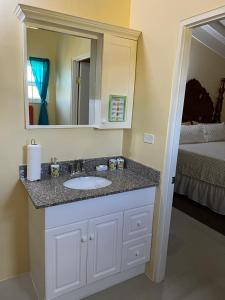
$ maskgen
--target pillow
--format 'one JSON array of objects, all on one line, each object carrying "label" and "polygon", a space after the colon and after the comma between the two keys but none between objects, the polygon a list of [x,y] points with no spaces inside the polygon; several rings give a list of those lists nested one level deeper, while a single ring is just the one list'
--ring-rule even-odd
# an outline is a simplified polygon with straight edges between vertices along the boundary
[{"label": "pillow", "polygon": [[201,122],[193,121],[192,120],[192,124],[194,125],[203,124]]},{"label": "pillow", "polygon": [[215,123],[211,124],[204,124],[206,138],[208,142],[223,141],[225,141],[225,124],[223,123]]},{"label": "pillow", "polygon": [[182,122],[182,125],[191,125],[193,124],[189,121],[187,122]]},{"label": "pillow", "polygon": [[199,143],[203,143],[207,142],[207,140],[205,136],[205,130],[203,125],[195,125],[189,126],[185,125],[181,125],[180,142],[180,144],[186,144]]}]

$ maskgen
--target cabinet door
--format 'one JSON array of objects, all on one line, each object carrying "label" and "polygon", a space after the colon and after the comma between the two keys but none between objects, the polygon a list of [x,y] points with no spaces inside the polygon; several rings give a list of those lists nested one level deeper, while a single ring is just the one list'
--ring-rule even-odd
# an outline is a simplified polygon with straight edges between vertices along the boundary
[{"label": "cabinet door", "polygon": [[89,221],[88,238],[88,253],[87,276],[87,282],[90,283],[114,274],[120,271],[121,267],[122,245],[122,224],[123,216],[122,212],[93,219]]},{"label": "cabinet door", "polygon": [[[133,102],[134,89],[135,77],[136,55],[136,51],[137,43],[136,41],[114,36],[105,34],[103,42],[102,76],[101,103],[101,113],[100,128],[130,128],[131,125]],[[121,122],[109,122],[109,96],[112,95],[126,96],[125,121]]]},{"label": "cabinet door", "polygon": [[81,287],[86,284],[86,269],[87,247],[87,222],[80,222],[52,229],[46,230],[46,289],[47,299],[51,299],[70,291]]}]

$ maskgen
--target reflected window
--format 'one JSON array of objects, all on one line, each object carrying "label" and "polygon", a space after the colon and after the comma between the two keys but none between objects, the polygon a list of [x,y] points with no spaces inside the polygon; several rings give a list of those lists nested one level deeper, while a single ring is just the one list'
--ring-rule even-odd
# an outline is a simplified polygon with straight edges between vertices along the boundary
[{"label": "reflected window", "polygon": [[[39,93],[37,87],[35,83],[35,80],[33,74],[31,65],[29,59],[27,62],[27,78],[28,98],[30,103],[41,103],[41,99],[39,95]],[[47,98],[46,100],[48,100]]]}]

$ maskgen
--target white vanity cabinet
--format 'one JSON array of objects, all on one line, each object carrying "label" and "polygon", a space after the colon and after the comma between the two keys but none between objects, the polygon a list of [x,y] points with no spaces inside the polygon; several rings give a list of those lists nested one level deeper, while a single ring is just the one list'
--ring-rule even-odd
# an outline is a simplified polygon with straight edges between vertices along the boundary
[{"label": "white vanity cabinet", "polygon": [[155,187],[151,187],[112,195],[39,209],[35,209],[31,202],[29,206],[29,218],[30,256],[31,276],[39,299],[76,300],[80,299],[145,272],[145,264],[150,258],[153,213],[155,194]]}]

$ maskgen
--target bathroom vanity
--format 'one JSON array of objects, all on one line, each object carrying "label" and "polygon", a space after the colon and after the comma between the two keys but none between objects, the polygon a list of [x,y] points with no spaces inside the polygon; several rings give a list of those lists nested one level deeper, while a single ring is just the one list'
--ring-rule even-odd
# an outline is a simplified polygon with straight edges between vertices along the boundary
[{"label": "bathroom vanity", "polygon": [[[143,273],[145,269],[145,264],[150,258],[153,213],[156,187],[159,182],[159,172],[128,160],[126,169],[113,171],[99,172],[94,171],[92,163],[85,175],[102,177],[113,182],[108,186],[103,188],[88,190],[69,189],[62,184],[71,177],[66,173],[57,178],[53,178],[44,175],[40,182],[28,182],[25,177],[21,179],[29,195],[29,232],[31,276],[39,299],[78,300],[118,283]],[[84,176],[84,174],[79,174],[74,177]]]},{"label": "bathroom vanity", "polygon": [[[69,172],[70,162],[60,162],[60,177],[52,178],[49,174],[50,164],[41,164],[42,175],[40,181],[31,182],[26,179],[26,166],[20,166],[20,178],[29,195],[29,229],[30,273],[39,300],[78,300],[144,272],[146,263],[150,258],[155,189],[159,182],[159,172],[130,160],[126,160],[126,169],[98,172],[94,169],[98,165],[106,165],[109,158],[85,160],[84,171],[78,174]],[[27,129],[42,128],[64,128],[91,127],[99,129],[131,128],[135,77],[137,43],[141,32],[133,29],[121,27],[30,6],[19,4],[15,12],[21,23],[23,42],[24,66],[25,124]],[[89,191],[88,186],[94,187]]]},{"label": "bathroom vanity", "polygon": [[63,205],[36,210],[30,201],[29,208],[29,218],[31,273],[32,279],[40,299],[79,299],[144,272],[145,264],[150,259],[150,253],[153,213],[155,193],[154,187],[86,200]]}]

